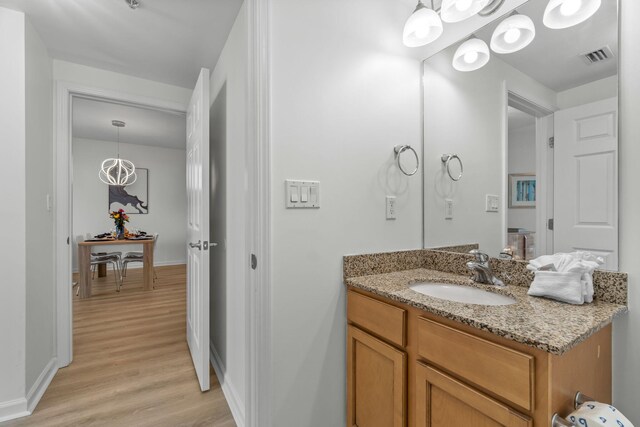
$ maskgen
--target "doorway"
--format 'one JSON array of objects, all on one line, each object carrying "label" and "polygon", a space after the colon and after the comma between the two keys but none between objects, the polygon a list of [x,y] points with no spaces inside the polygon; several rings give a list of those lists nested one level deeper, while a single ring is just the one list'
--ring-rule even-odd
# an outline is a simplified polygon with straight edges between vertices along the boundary
[{"label": "doorway", "polygon": [[506,113],[506,177],[505,208],[506,241],[502,256],[522,260],[529,260],[544,254],[553,253],[553,233],[548,220],[553,217],[553,112],[513,92],[509,91]]},{"label": "doorway", "polygon": [[[185,115],[184,106],[174,103],[78,85],[59,82],[57,88],[56,133],[56,207],[56,263],[58,267],[56,272],[57,290],[57,354],[59,367],[69,366],[73,358],[73,344],[72,333],[73,323],[72,300],[72,265],[74,241],[73,222],[73,160],[73,103],[81,103],[86,100],[99,101],[114,106],[130,107],[163,112],[176,115]],[[108,199],[104,199],[102,213],[108,209]],[[97,170],[94,179],[98,180]],[[82,233],[92,232],[87,230]]]}]

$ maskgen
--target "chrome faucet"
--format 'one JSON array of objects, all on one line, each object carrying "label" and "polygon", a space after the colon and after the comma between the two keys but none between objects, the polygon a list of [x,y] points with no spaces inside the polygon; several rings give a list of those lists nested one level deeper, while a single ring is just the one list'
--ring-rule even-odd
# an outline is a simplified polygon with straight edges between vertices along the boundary
[{"label": "chrome faucet", "polygon": [[475,256],[475,261],[470,261],[466,264],[469,270],[475,272],[474,282],[489,284],[497,286],[505,286],[504,282],[503,282],[495,276],[489,262],[490,256],[476,249],[472,249],[469,253]]}]

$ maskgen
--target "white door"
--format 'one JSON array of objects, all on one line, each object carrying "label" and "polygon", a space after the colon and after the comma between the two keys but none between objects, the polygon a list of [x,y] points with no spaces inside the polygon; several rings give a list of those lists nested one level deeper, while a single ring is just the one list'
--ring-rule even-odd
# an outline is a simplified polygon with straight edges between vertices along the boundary
[{"label": "white door", "polygon": [[618,138],[617,97],[555,112],[555,149],[554,244],[556,252],[566,252],[576,250],[586,250],[603,257],[605,261],[604,269],[618,270],[618,175],[617,164]]},{"label": "white door", "polygon": [[208,251],[209,229],[209,70],[202,68],[188,107],[186,124],[187,138],[186,165],[187,177],[188,225],[187,271],[187,339],[195,369],[202,392],[210,388],[209,357],[209,255]]}]

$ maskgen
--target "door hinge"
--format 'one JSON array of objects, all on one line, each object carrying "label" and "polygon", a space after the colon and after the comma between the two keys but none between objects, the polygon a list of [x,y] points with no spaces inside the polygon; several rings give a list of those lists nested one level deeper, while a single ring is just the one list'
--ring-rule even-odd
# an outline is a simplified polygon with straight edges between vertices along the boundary
[{"label": "door hinge", "polygon": [[555,145],[555,139],[554,137],[550,137],[549,140],[549,148],[552,148],[553,149]]},{"label": "door hinge", "polygon": [[552,218],[548,219],[548,225],[547,223],[548,230],[554,230],[554,220],[555,219]]},{"label": "door hinge", "polygon": [[251,268],[254,270],[256,270],[258,261],[257,258],[257,257],[255,254],[251,254]]},{"label": "door hinge", "polygon": [[69,245],[70,241],[70,237],[67,237],[66,242],[67,245]]}]

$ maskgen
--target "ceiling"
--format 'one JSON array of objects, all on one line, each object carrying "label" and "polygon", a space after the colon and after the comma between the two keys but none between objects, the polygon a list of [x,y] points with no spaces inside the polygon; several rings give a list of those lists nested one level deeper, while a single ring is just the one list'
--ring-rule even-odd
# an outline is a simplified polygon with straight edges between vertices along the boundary
[{"label": "ceiling", "polygon": [[188,88],[194,87],[201,66],[212,69],[215,65],[239,10],[243,0],[141,0],[141,6],[134,11],[122,0],[0,0],[0,5],[25,12],[48,48],[51,56],[55,58]]},{"label": "ceiling", "polygon": [[73,107],[72,134],[74,138],[80,138],[104,141],[117,141],[117,129],[111,124],[112,120],[120,120],[126,123],[125,127],[120,129],[120,142],[125,143],[179,149],[186,149],[186,120],[184,115],[95,100],[74,98]]},{"label": "ceiling", "polygon": [[[562,91],[617,74],[618,34],[617,1],[603,1],[599,10],[588,20],[576,26],[560,30],[549,29],[543,25],[542,19],[548,0],[530,0],[516,10],[533,19],[536,29],[536,36],[533,42],[522,50],[511,54],[499,55],[492,52],[493,57],[497,57],[525,73],[544,85],[557,92]],[[587,65],[580,56],[583,54],[609,45],[615,58],[598,63]],[[488,25],[475,33],[489,44],[493,32],[499,21]]]}]

